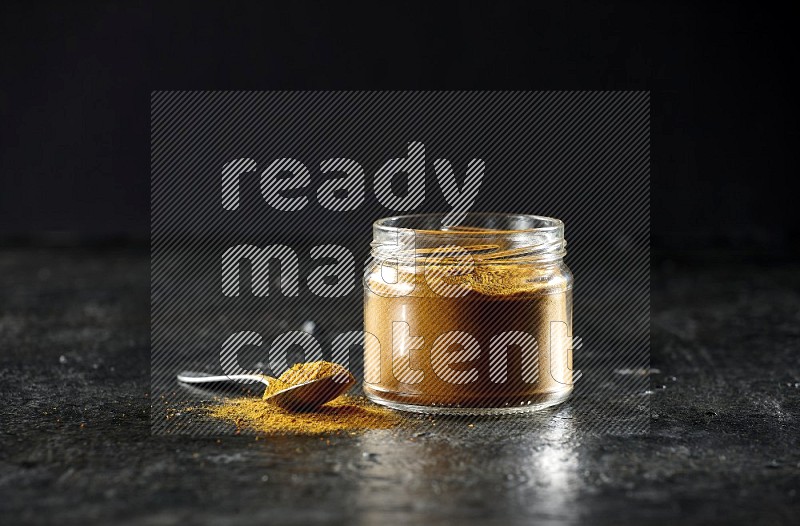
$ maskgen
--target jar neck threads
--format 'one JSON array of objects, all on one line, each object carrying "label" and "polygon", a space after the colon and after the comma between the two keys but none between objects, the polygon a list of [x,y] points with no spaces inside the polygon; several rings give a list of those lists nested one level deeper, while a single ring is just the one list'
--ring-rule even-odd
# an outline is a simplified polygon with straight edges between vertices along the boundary
[{"label": "jar neck threads", "polygon": [[532,215],[468,213],[459,225],[441,225],[446,214],[432,214],[390,217],[378,220],[373,225],[372,257],[378,261],[391,259],[404,264],[461,265],[466,258],[474,264],[543,263],[558,261],[566,255],[566,243],[563,222],[557,219]]}]

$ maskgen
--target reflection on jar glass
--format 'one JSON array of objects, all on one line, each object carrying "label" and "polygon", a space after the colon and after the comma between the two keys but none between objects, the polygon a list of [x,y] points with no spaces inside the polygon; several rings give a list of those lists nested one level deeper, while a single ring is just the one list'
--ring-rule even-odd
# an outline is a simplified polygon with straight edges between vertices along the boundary
[{"label": "reflection on jar glass", "polygon": [[527,215],[469,213],[455,226],[441,225],[446,216],[437,214],[393,217],[376,221],[373,228],[372,259],[365,274],[365,392],[373,401],[397,409],[429,413],[474,414],[511,413],[538,410],[564,401],[572,391],[572,275],[563,261],[565,254],[564,224],[558,219]]}]

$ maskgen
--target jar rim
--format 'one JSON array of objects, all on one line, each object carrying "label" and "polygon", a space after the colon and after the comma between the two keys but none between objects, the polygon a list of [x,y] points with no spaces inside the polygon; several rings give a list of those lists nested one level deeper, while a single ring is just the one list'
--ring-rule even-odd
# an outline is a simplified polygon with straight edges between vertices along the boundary
[{"label": "jar rim", "polygon": [[491,218],[508,220],[513,219],[521,221],[542,222],[543,226],[524,228],[499,229],[484,227],[475,227],[482,229],[474,231],[466,230],[442,229],[418,228],[389,224],[420,219],[441,219],[451,215],[447,213],[427,213],[391,216],[378,219],[373,224],[373,228],[384,233],[399,232],[412,232],[427,235],[434,235],[464,237],[493,235],[516,235],[528,233],[548,233],[561,232],[563,236],[564,223],[559,219],[551,217],[529,214],[502,213],[467,212],[457,226],[462,225],[467,219],[482,219],[487,220]]}]

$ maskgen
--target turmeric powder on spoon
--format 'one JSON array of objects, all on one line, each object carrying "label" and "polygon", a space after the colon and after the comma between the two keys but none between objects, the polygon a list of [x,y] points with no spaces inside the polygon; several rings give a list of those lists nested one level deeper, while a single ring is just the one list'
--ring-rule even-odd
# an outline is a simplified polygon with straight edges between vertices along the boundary
[{"label": "turmeric powder on spoon", "polygon": [[347,369],[340,365],[331,362],[321,361],[298,363],[286,371],[277,378],[270,378],[268,386],[263,395],[263,399],[267,399],[274,394],[290,387],[325,378],[337,376],[352,376]]}]

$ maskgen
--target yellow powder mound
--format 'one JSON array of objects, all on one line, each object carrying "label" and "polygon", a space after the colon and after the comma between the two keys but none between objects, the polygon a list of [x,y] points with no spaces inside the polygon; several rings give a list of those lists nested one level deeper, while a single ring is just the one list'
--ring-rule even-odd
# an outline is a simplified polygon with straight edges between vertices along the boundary
[{"label": "yellow powder mound", "polygon": [[265,390],[262,398],[266,399],[272,395],[287,388],[292,387],[293,384],[287,383],[275,378],[269,378],[269,382],[267,387]]},{"label": "yellow powder mound", "polygon": [[298,363],[283,373],[278,380],[290,386],[300,384],[319,379],[342,374],[349,375],[349,371],[342,366],[334,363],[323,361],[315,361],[317,362]]},{"label": "yellow powder mound", "polygon": [[224,400],[222,404],[208,408],[208,415],[235,424],[238,428],[251,430],[264,434],[292,434],[315,435],[349,431],[362,431],[372,429],[385,429],[395,427],[403,421],[399,415],[386,408],[372,403],[365,398],[343,396],[326,404],[312,412],[296,413],[287,411],[256,398],[240,398]]},{"label": "yellow powder mound", "polygon": [[278,379],[267,377],[269,382],[263,396],[264,400],[268,398],[272,395],[280,391],[293,386],[320,379],[334,376],[341,375],[343,380],[347,377],[353,377],[347,369],[340,365],[334,363],[323,361],[315,361],[317,362],[298,363],[286,371]]}]

